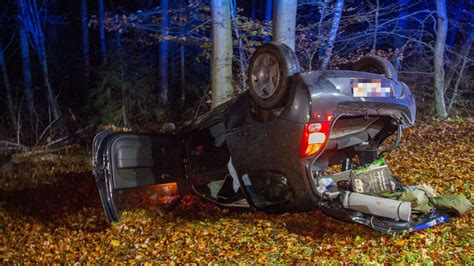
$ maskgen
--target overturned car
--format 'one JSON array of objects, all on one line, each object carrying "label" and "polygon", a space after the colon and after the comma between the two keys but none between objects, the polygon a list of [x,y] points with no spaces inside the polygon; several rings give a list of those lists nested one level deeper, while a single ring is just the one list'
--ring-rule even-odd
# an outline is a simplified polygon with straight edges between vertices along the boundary
[{"label": "overturned car", "polygon": [[[416,109],[414,98],[408,87],[398,80],[396,71],[389,61],[379,57],[371,56],[360,59],[351,70],[334,70],[301,72],[297,58],[293,51],[283,44],[269,43],[258,48],[251,58],[249,68],[249,89],[231,100],[213,109],[205,115],[180,127],[174,135],[103,131],[96,135],[93,145],[93,157],[94,173],[107,221],[120,220],[120,211],[136,201],[146,201],[153,204],[162,204],[169,210],[178,204],[183,195],[192,192],[219,205],[234,208],[254,209],[274,213],[311,211],[318,208],[338,219],[362,224],[383,232],[402,232],[418,230],[444,222],[448,218],[434,211],[418,215],[412,213],[410,203],[379,197],[378,193],[404,191],[404,187],[383,164],[360,171],[360,166],[373,163],[385,152],[395,149],[400,140],[402,129],[414,125]],[[390,145],[382,145],[392,134],[396,136]]]}]

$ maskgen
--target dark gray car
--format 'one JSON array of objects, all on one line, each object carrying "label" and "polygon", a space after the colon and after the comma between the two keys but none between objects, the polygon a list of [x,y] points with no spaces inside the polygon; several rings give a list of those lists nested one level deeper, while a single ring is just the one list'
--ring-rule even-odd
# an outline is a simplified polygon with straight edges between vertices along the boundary
[{"label": "dark gray car", "polygon": [[[337,174],[346,173],[352,168],[375,161],[382,153],[394,149],[400,140],[402,128],[411,126],[415,121],[416,106],[412,93],[406,85],[398,80],[396,71],[388,60],[373,56],[363,58],[353,66],[352,70],[336,70],[301,72],[296,56],[292,50],[281,44],[271,43],[259,47],[251,58],[248,75],[250,88],[233,99],[215,108],[205,115],[180,127],[175,135],[141,134],[103,131],[94,138],[93,153],[94,173],[106,216],[109,221],[118,221],[121,210],[137,204],[162,205],[169,209],[173,208],[186,193],[193,192],[217,204],[231,208],[253,209],[276,213],[308,211],[318,208],[339,219],[360,223],[382,231],[400,232],[420,229],[443,222],[446,217],[433,213],[408,221],[379,217],[368,212],[361,212],[345,207],[342,202],[345,193],[351,192],[350,175],[332,188],[332,196],[323,196],[319,190],[330,169]],[[381,150],[382,143],[394,133],[397,137],[385,150]]]}]

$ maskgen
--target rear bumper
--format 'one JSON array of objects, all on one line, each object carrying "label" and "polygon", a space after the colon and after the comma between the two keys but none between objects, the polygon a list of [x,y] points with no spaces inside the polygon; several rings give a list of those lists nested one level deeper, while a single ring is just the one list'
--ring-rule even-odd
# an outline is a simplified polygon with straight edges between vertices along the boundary
[{"label": "rear bumper", "polygon": [[[319,122],[324,120],[329,116],[337,117],[342,115],[347,116],[390,116],[398,119],[403,127],[408,127],[414,124],[416,117],[416,106],[414,97],[410,90],[404,83],[388,79],[381,75],[362,72],[348,71],[314,71],[300,74],[300,86],[307,87],[311,101],[309,122]],[[357,79],[376,79],[383,80],[391,85],[391,97],[354,97],[352,90],[352,82]]]}]

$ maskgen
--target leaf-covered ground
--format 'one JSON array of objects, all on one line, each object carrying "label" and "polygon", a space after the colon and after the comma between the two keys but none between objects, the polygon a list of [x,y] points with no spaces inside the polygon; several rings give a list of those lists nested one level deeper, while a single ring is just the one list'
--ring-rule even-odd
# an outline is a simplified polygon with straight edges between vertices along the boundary
[{"label": "leaf-covered ground", "polygon": [[[117,262],[135,263],[144,262],[176,262],[285,263],[308,262],[421,262],[474,264],[474,216],[473,211],[435,228],[400,236],[383,235],[361,226],[341,222],[326,216],[318,211],[296,214],[270,215],[259,212],[249,213],[234,212],[217,208],[194,197],[187,197],[177,210],[168,215],[158,210],[138,210],[125,213],[121,222],[110,226],[105,223],[99,199],[92,175],[87,152],[81,151],[70,154],[63,154],[53,162],[38,159],[17,165],[0,176],[0,262],[92,262],[96,263]],[[438,192],[465,194],[472,202],[474,174],[474,119],[437,123],[420,122],[413,128],[405,131],[402,143],[398,150],[386,157],[393,172],[409,184],[427,183],[436,188]]]}]

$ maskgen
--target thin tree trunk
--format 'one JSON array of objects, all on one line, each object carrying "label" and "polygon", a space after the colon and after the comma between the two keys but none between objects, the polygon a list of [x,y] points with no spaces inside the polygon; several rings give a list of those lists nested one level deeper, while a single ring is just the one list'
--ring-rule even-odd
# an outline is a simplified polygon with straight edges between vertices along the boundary
[{"label": "thin tree trunk", "polygon": [[183,43],[181,46],[180,44],[180,83],[181,97],[180,102],[181,110],[184,110],[185,103],[186,99],[186,88],[185,69],[185,47]]},{"label": "thin tree trunk", "polygon": [[296,21],[297,5],[297,1],[291,0],[278,0],[280,1],[275,1],[273,9],[273,20],[272,37],[272,41],[279,42],[284,44],[288,46],[293,50],[295,50],[295,37]]},{"label": "thin tree trunk", "polygon": [[[318,56],[321,57],[323,56],[324,49],[323,48],[323,37],[322,37],[324,29],[323,28],[323,22],[327,14],[328,4],[328,0],[323,0],[321,4],[320,11],[320,17],[318,23],[318,37],[319,45],[317,51]],[[312,69],[312,63],[314,56],[314,52],[312,57],[310,60],[310,69]]]},{"label": "thin tree trunk", "polygon": [[[165,106],[168,102],[168,62],[169,44],[166,40],[162,40],[159,45],[160,55],[159,73],[160,81],[160,100]],[[162,37],[168,36],[169,16],[169,0],[161,0],[161,13],[162,17],[161,24],[161,33]]]},{"label": "thin tree trunk", "polygon": [[400,12],[399,14],[400,18],[397,23],[398,23],[398,33],[400,34],[395,37],[395,47],[399,49],[404,45],[405,41],[406,40],[400,36],[405,36],[407,31],[407,21],[406,17],[407,13],[408,3],[409,0],[398,0],[400,8]]},{"label": "thin tree trunk", "polygon": [[254,20],[255,22],[256,18],[256,7],[255,0],[252,0],[251,9],[251,16],[252,20]]},{"label": "thin tree trunk", "polygon": [[30,54],[29,47],[28,34],[23,24],[20,21],[19,29],[20,49],[22,61],[23,81],[24,88],[26,99],[28,110],[31,115],[36,115],[34,96],[33,85],[33,81],[31,69]]},{"label": "thin tree trunk", "polygon": [[53,89],[49,80],[48,63],[47,59],[46,52],[45,38],[43,29],[44,25],[43,21],[40,18],[40,11],[36,1],[35,0],[29,1],[22,0],[18,0],[18,6],[20,10],[20,16],[21,21],[30,34],[32,38],[38,57],[43,79],[43,82],[47,92],[49,106],[53,116],[54,120],[58,120],[61,116],[61,112],[58,105],[55,93]]},{"label": "thin tree trunk", "polygon": [[212,49],[211,72],[212,107],[215,107],[231,98],[233,93],[232,80],[232,35],[231,28],[230,7],[229,0],[211,0],[212,28],[212,40],[213,44]]},{"label": "thin tree trunk", "polygon": [[403,54],[404,50],[405,39],[401,37],[407,35],[407,19],[406,19],[408,4],[408,0],[398,0],[400,8],[400,12],[399,13],[400,19],[397,21],[398,25],[398,35],[396,35],[395,40],[395,48],[399,50],[398,51],[396,56],[394,60],[395,60],[395,66],[398,70],[402,69],[401,60],[401,55]]},{"label": "thin tree trunk", "polygon": [[116,48],[117,55],[119,62],[120,74],[119,72],[120,78],[120,82],[121,96],[122,100],[121,107],[122,118],[124,127],[129,127],[130,123],[129,123],[127,107],[128,104],[128,100],[127,93],[125,85],[125,69],[124,63],[125,65],[123,54],[121,39],[121,35],[122,34],[117,31],[115,34]]},{"label": "thin tree trunk", "polygon": [[324,0],[321,4],[320,12],[320,16],[318,24],[318,39],[321,43],[322,42],[322,38],[323,24],[322,26],[323,21],[326,16],[326,14],[328,2],[327,1],[329,0]]},{"label": "thin tree trunk", "polygon": [[98,5],[99,21],[100,49],[101,61],[103,65],[107,65],[107,59],[106,40],[104,24],[105,10],[104,4],[104,0],[98,0]]},{"label": "thin tree trunk", "polygon": [[3,74],[3,81],[5,89],[5,94],[7,102],[8,107],[9,117],[11,121],[13,127],[16,127],[16,109],[13,103],[12,97],[12,93],[10,84],[8,74],[6,63],[4,60],[4,49],[2,44],[0,41],[0,67]]},{"label": "thin tree trunk", "polygon": [[453,47],[455,44],[458,27],[456,24],[457,24],[461,21],[464,8],[464,2],[463,0],[460,0],[456,1],[454,16],[453,18],[454,22],[455,25],[453,26],[449,32],[449,37],[447,43],[449,47]]},{"label": "thin tree trunk", "polygon": [[49,80],[49,74],[48,65],[45,48],[44,41],[44,35],[41,35],[37,49],[40,64],[43,78],[44,85],[47,91],[48,96],[48,100],[54,120],[58,120],[61,116],[61,112],[58,105],[56,95],[53,89]]},{"label": "thin tree trunk", "polygon": [[[266,0],[265,3],[265,21],[267,24],[266,30],[269,34],[270,33],[270,29],[268,25],[269,25],[272,19],[273,5],[273,0]],[[264,42],[266,43],[270,42],[272,36],[268,35],[264,37]]]},{"label": "thin tree trunk", "polygon": [[247,64],[248,66],[247,57],[243,46],[243,42],[240,36],[240,34],[237,22],[237,13],[236,0],[230,0],[231,6],[231,10],[232,26],[234,30],[235,37],[237,38],[239,46],[238,48],[239,54],[239,60],[241,72],[241,84],[242,88],[240,89],[245,90],[247,87],[246,83],[247,77]]},{"label": "thin tree trunk", "polygon": [[376,50],[377,42],[377,37],[379,21],[379,13],[380,5],[379,0],[376,0],[376,7],[375,22],[375,26],[373,40],[372,50],[374,51]]},{"label": "thin tree trunk", "polygon": [[127,128],[128,128],[130,124],[129,121],[128,116],[127,105],[128,101],[126,91],[124,84],[124,71],[122,67],[120,74],[121,76],[121,86],[122,104],[122,108],[121,108],[124,126]]},{"label": "thin tree trunk", "polygon": [[434,74],[435,96],[435,106],[437,115],[442,119],[446,118],[448,115],[446,109],[445,101],[444,97],[445,81],[444,58],[445,49],[446,45],[446,39],[448,27],[448,19],[446,9],[446,4],[445,0],[436,0],[437,18],[437,28],[436,41],[434,49]]},{"label": "thin tree trunk", "polygon": [[[474,30],[472,26],[471,29],[465,42],[462,49],[462,56],[463,58],[460,70],[456,81],[454,86],[453,93],[453,94],[449,102],[448,111],[448,113],[450,113],[457,97],[458,95],[458,90],[460,83],[463,78],[464,74],[464,70],[465,70],[470,51],[471,51],[472,45],[474,41]],[[448,81],[448,87],[449,85],[450,81],[449,83]]]},{"label": "thin tree trunk", "polygon": [[87,0],[81,0],[81,19],[82,41],[82,52],[83,68],[84,78],[83,83],[83,87],[86,91],[88,89],[90,77],[90,71],[89,48],[89,38],[88,19],[87,4]]},{"label": "thin tree trunk", "polygon": [[470,21],[471,22],[466,30],[468,32],[468,36],[467,36],[465,41],[456,57],[451,61],[449,66],[446,71],[445,78],[445,93],[451,86],[451,84],[457,73],[457,69],[461,63],[462,65],[466,58],[465,57],[469,55],[470,49],[471,48],[474,37],[474,16],[471,16]]},{"label": "thin tree trunk", "polygon": [[326,46],[322,62],[320,69],[322,70],[326,70],[328,68],[330,59],[332,55],[332,52],[337,35],[340,21],[342,13],[344,2],[344,0],[337,0],[334,12],[334,16],[332,22],[331,29],[329,34],[329,38]]}]

